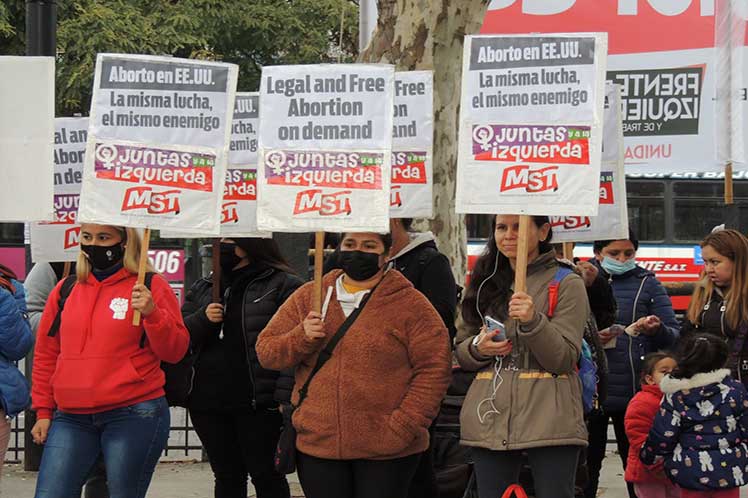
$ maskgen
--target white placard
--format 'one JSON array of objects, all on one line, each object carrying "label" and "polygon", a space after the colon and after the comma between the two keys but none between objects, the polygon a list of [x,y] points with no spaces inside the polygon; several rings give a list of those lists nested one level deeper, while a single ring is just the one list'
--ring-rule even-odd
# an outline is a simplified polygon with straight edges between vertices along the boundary
[{"label": "white placard", "polygon": [[[738,43],[726,41],[721,47],[733,46],[736,50],[732,62],[732,81],[728,82],[720,60],[719,30],[715,49],[715,28],[728,27],[720,24],[720,7],[727,4],[740,5],[745,1],[719,0],[493,0],[484,18],[480,33],[550,33],[562,26],[565,31],[600,31],[609,33],[608,80],[623,85],[624,156],[628,175],[675,175],[706,174],[704,178],[719,178],[724,169],[724,156],[718,160],[717,142],[731,135],[735,142],[728,149],[733,159],[739,161],[743,151],[738,146],[742,136],[736,124],[748,120],[748,99],[744,98],[745,84],[737,91],[737,111],[728,117],[719,108],[719,87],[721,82],[732,86],[748,80],[747,48],[737,49]],[[735,171],[748,169],[746,163],[734,163]]]},{"label": "white placard", "polygon": [[615,240],[628,238],[628,221],[624,159],[623,129],[621,107],[621,93],[622,89],[620,85],[608,84],[606,88],[606,95],[604,119],[604,134],[598,217],[570,216],[565,217],[551,216],[551,222],[553,229],[553,242],[589,242],[597,240]]},{"label": "white placard", "polygon": [[77,218],[89,122],[88,118],[57,118],[55,122],[54,145],[54,220],[50,222],[35,222],[30,225],[31,255],[33,262],[45,261],[50,262],[75,261],[79,252],[79,240],[80,227],[77,223]]},{"label": "white placard", "polygon": [[396,72],[395,80],[392,168],[390,216],[394,218],[431,218],[433,210],[433,71],[428,71]]},{"label": "white placard", "polygon": [[[257,230],[257,173],[259,114],[259,94],[255,92],[238,92],[236,96],[232,124],[232,130],[227,171],[222,204],[220,236],[225,237],[253,237],[270,238],[273,233]],[[199,237],[199,234],[167,230],[162,232],[163,237],[174,238],[190,238]]]},{"label": "white placard", "polygon": [[53,211],[53,150],[55,95],[55,65],[53,57],[22,57],[0,56],[0,222],[16,222],[46,220],[51,219]]},{"label": "white placard", "polygon": [[457,183],[457,212],[466,213],[548,215],[596,215],[598,209],[607,37],[604,33],[466,37],[464,52]]},{"label": "white placard", "polygon": [[272,66],[263,68],[260,95],[261,114],[260,127],[260,164],[258,170],[258,227],[262,230],[289,232],[300,231],[389,231],[389,217],[394,85],[394,66],[374,64]]},{"label": "white placard", "polygon": [[135,227],[185,231],[209,235],[218,234],[238,68],[232,64],[140,55],[98,54],[79,216],[81,222],[105,223]]}]

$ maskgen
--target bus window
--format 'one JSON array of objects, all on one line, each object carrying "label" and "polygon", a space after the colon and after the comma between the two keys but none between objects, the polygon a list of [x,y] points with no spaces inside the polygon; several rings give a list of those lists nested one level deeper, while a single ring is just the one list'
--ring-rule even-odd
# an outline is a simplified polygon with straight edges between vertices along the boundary
[{"label": "bus window", "polygon": [[717,225],[724,223],[723,209],[721,200],[689,199],[675,198],[674,203],[674,239],[676,243],[691,243],[696,244]]},{"label": "bus window", "polygon": [[24,243],[24,224],[20,223],[0,223],[0,242],[3,245],[17,245],[22,246]]},{"label": "bus window", "polygon": [[641,241],[654,242],[664,241],[666,237],[665,212],[665,184],[660,181],[650,181],[628,180],[627,185],[628,215],[630,227]]},{"label": "bus window", "polygon": [[722,181],[682,181],[673,183],[673,238],[675,243],[683,243],[696,244],[717,225],[725,223],[724,194],[724,185]]}]

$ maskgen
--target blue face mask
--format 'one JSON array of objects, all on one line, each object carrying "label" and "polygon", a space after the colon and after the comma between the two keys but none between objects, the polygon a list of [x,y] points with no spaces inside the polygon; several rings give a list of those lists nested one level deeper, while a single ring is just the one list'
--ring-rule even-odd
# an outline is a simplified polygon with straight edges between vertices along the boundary
[{"label": "blue face mask", "polygon": [[604,257],[601,263],[602,268],[611,275],[621,275],[629,271],[633,270],[636,266],[636,261],[635,256],[624,262],[619,262],[618,260],[607,257]]}]

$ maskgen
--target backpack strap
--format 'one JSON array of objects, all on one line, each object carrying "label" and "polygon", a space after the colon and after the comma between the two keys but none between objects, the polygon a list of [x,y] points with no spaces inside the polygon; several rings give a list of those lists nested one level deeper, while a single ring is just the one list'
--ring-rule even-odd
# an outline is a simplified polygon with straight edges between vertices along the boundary
[{"label": "backpack strap", "polygon": [[553,317],[558,300],[559,289],[561,281],[567,276],[572,273],[574,273],[573,270],[565,266],[559,266],[553,278],[548,285],[548,309],[546,315],[549,319]]},{"label": "backpack strap", "polygon": [[53,322],[48,332],[48,337],[54,337],[58,333],[61,322],[61,316],[67,299],[71,293],[77,279],[76,275],[70,275],[64,279],[60,288],[57,313]]},{"label": "backpack strap", "polygon": [[[152,280],[153,282],[154,272],[147,272],[145,275],[144,284],[148,290],[151,290]],[[144,348],[147,337],[145,330],[144,330],[139,343],[139,348]]]}]

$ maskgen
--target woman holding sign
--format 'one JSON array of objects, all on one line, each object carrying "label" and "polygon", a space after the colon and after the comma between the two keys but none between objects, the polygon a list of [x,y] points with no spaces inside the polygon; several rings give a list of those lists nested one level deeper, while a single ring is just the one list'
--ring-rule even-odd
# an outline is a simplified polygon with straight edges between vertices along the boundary
[{"label": "woman holding sign", "polygon": [[[106,225],[82,224],[80,236],[81,252],[78,258],[75,279],[61,281],[51,293],[39,326],[34,356],[32,397],[38,420],[32,431],[34,442],[45,445],[37,485],[35,498],[64,498],[80,495],[82,485],[101,452],[105,463],[110,494],[119,498],[144,498],[155,466],[168,438],[171,417],[164,394],[164,374],[160,367],[162,361],[174,363],[184,357],[190,337],[183,324],[177,300],[168,283],[148,265],[150,285],[136,284],[141,244],[139,233],[133,229]],[[133,311],[139,311],[143,318],[139,326],[133,325]]]},{"label": "woman holding sign", "polygon": [[212,303],[212,279],[201,279],[192,286],[182,309],[187,327],[191,335],[193,348],[198,353],[187,406],[196,431],[208,454],[215,479],[215,498],[247,498],[247,477],[250,476],[258,498],[288,498],[290,492],[285,476],[274,470],[273,459],[282,424],[278,403],[288,396],[287,385],[293,385],[293,377],[260,367],[254,346],[260,333],[281,305],[302,283],[284,259],[276,242],[272,239],[252,238],[233,238],[221,240],[221,287],[222,303]]},{"label": "woman holding sign", "polygon": [[523,450],[528,453],[537,498],[573,498],[576,467],[580,449],[587,444],[587,433],[583,419],[582,388],[576,372],[586,321],[590,312],[584,281],[571,270],[560,268],[551,245],[551,227],[546,216],[532,216],[528,237],[527,293],[512,291],[519,244],[519,215],[497,215],[492,222],[493,230],[484,253],[477,262],[462,308],[462,318],[458,325],[456,355],[462,369],[478,372],[465,398],[461,414],[461,443],[472,448],[480,498],[499,498],[507,487],[518,481]]},{"label": "woman holding sign", "polygon": [[428,428],[436,415],[450,379],[450,346],[447,330],[433,306],[398,271],[384,271],[391,237],[375,233],[346,233],[341,244],[340,269],[330,272],[322,278],[326,296],[321,314],[312,310],[313,283],[303,286],[286,301],[260,335],[256,348],[259,360],[265,368],[278,370],[296,367],[296,387],[292,400],[295,407],[292,421],[297,433],[297,469],[306,498],[405,498],[420,457],[429,445]]}]

